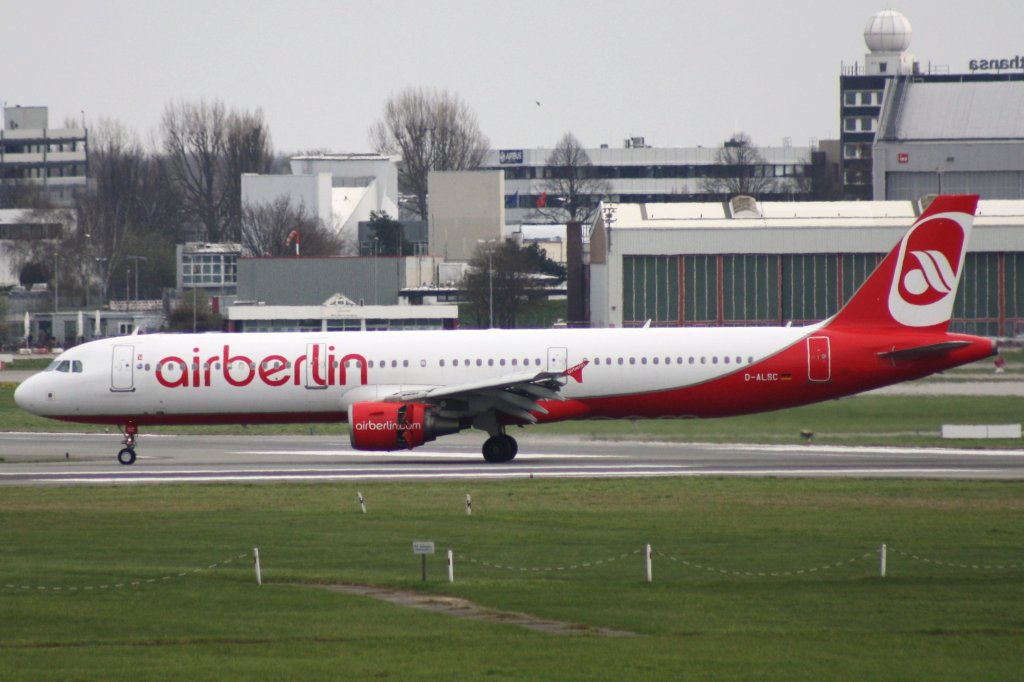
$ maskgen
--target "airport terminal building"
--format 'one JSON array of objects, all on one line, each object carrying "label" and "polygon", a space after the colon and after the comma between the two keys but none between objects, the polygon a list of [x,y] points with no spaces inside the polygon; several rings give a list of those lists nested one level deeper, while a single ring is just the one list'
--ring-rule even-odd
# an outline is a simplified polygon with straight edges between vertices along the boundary
[{"label": "airport terminal building", "polygon": [[[724,203],[606,203],[590,231],[590,297],[591,325],[595,327],[658,325],[668,326],[769,325],[803,324],[822,320],[835,313],[893,247],[923,210],[922,201],[848,202],[758,202],[746,196]],[[1024,332],[1024,201],[981,200],[955,308],[952,329],[987,336],[1014,337]]]},{"label": "airport terminal building", "polygon": [[[840,178],[843,199],[907,199],[940,192],[976,192],[989,199],[1024,199],[1024,166],[1021,101],[1024,84],[1024,60],[1019,56],[1012,59],[971,59],[965,66],[967,70],[956,74],[947,66],[920,62],[908,51],[913,36],[910,21],[897,11],[888,8],[871,16],[863,32],[868,51],[862,63],[843,65],[840,78]],[[980,174],[990,171],[1004,176]]]}]

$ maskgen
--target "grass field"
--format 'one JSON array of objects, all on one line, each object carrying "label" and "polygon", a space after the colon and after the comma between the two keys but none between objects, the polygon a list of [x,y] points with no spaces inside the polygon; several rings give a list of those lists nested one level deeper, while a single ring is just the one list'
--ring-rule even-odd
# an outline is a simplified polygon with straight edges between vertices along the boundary
[{"label": "grass field", "polygon": [[[5,489],[0,497],[0,651],[3,679],[625,679],[1019,679],[1024,626],[1024,483],[697,479],[648,480],[326,485],[116,487]],[[311,588],[309,584],[340,582],[386,585],[462,597],[485,606],[636,633],[633,637],[544,634],[501,623],[479,623]],[[410,543],[429,538],[439,546],[424,585]],[[640,548],[649,541],[655,549],[654,583],[642,581]],[[441,550],[456,552],[456,583],[446,583]],[[265,584],[257,587],[248,553],[260,546]],[[876,548],[889,543],[889,577],[879,578]],[[467,517],[461,507],[465,493],[473,494],[474,514]],[[355,491],[365,494],[369,514],[359,514]],[[941,565],[903,555],[911,552]]]}]

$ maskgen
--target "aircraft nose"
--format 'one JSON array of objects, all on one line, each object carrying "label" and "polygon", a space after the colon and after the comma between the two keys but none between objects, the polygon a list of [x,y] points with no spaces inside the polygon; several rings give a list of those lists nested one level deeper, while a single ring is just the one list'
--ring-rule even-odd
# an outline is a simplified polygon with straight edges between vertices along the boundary
[{"label": "aircraft nose", "polygon": [[35,414],[38,404],[38,391],[33,388],[34,378],[30,377],[18,385],[14,393],[14,401],[19,408]]}]

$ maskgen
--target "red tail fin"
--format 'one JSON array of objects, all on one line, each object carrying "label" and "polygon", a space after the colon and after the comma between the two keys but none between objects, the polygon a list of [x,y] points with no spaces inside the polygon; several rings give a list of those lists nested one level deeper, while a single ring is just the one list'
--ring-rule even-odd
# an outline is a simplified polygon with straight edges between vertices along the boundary
[{"label": "red tail fin", "polygon": [[934,199],[916,222],[847,303],[826,325],[830,328],[909,328],[945,332],[950,319],[964,263],[967,243],[978,201],[978,195],[943,195]]}]

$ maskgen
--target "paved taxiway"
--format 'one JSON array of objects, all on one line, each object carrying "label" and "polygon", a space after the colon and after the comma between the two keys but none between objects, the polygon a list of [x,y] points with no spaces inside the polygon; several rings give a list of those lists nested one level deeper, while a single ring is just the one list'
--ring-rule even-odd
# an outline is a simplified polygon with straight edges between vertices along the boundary
[{"label": "paved taxiway", "polygon": [[494,465],[484,462],[479,452],[481,438],[471,433],[453,436],[408,453],[362,453],[351,450],[345,437],[185,436],[144,435],[140,440],[139,459],[132,467],[117,464],[118,435],[0,433],[0,485],[157,484],[161,483],[404,480],[564,478],[683,476],[872,477],[889,478],[1024,479],[1024,450],[1000,451],[939,448],[891,448],[802,445],[743,445],[729,444],[610,442],[525,434],[520,437],[520,453],[512,464]]}]

